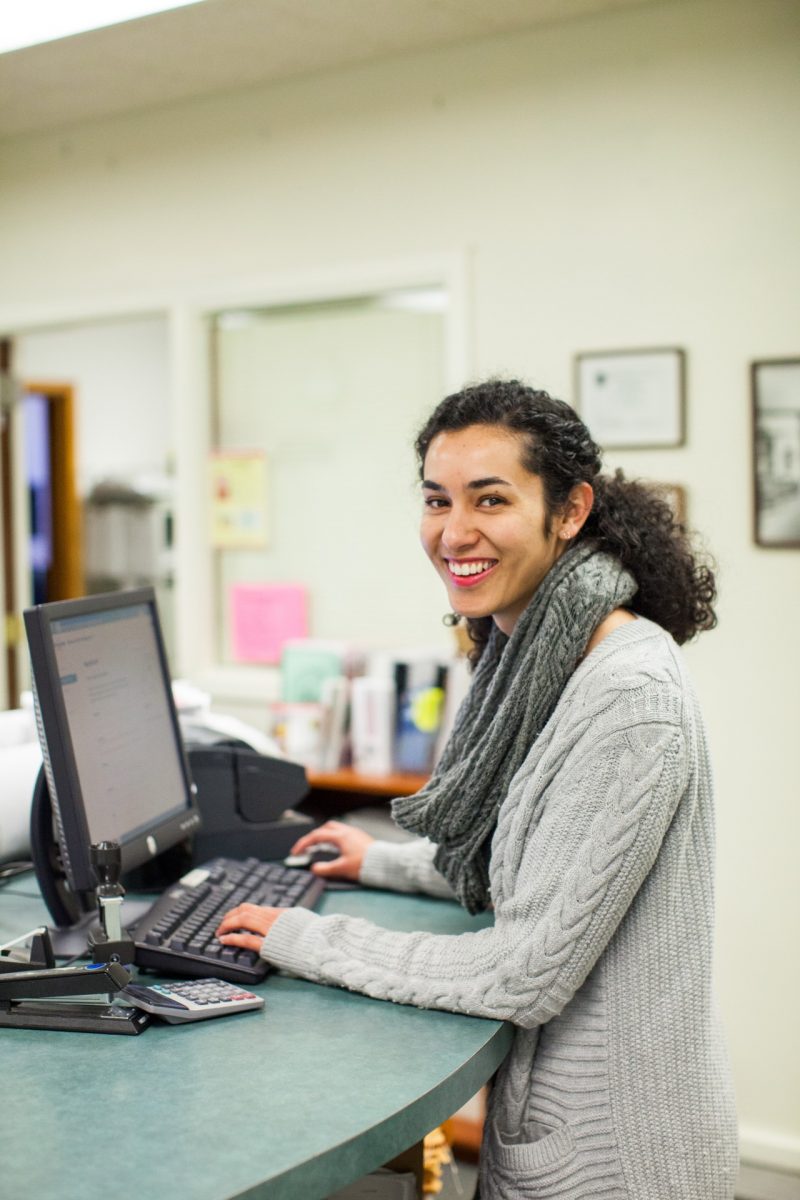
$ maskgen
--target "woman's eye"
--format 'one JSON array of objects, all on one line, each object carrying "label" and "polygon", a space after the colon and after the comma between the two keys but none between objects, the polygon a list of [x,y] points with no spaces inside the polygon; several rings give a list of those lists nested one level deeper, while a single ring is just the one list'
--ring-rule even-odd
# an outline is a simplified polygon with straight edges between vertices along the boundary
[{"label": "woman's eye", "polygon": [[440,509],[446,507],[448,502],[442,497],[429,496],[424,498],[424,504],[426,508],[433,509]]},{"label": "woman's eye", "polygon": [[506,501],[503,497],[495,496],[485,496],[480,499],[479,504],[484,507],[494,507],[506,504]]}]

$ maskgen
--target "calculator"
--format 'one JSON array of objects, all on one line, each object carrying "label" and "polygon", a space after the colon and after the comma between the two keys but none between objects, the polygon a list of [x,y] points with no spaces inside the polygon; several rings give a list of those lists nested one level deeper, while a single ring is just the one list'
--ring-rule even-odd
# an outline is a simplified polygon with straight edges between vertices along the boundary
[{"label": "calculator", "polygon": [[120,999],[170,1023],[181,1023],[195,1021],[263,1007],[264,999],[239,985],[214,978],[200,978],[180,982],[145,985],[137,983],[130,983],[118,993]]}]

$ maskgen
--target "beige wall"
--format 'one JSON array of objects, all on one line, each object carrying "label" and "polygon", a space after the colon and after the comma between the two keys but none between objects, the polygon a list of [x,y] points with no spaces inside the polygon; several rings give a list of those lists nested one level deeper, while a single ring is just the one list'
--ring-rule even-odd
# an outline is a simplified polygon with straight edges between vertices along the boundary
[{"label": "beige wall", "polygon": [[0,259],[4,271],[1,324],[13,326],[54,306],[86,305],[155,289],[179,299],[185,291],[229,281],[451,252],[468,254],[472,374],[514,371],[569,398],[573,352],[590,349],[680,344],[688,351],[689,439],[685,450],[616,453],[626,470],[687,485],[691,517],[720,558],[720,628],[688,651],[716,748],[719,840],[719,992],[731,1040],[746,1155],[800,1167],[800,1108],[797,1091],[800,916],[796,883],[800,822],[797,747],[800,666],[796,622],[800,552],[759,550],[752,544],[748,364],[752,358],[800,354],[797,119],[799,6],[794,2],[693,0],[548,27],[538,31],[14,142],[0,147]]},{"label": "beige wall", "polygon": [[107,479],[131,481],[136,477],[164,475],[169,468],[170,431],[163,417],[169,406],[168,329],[163,315],[92,323],[23,335],[15,341],[14,367],[18,375],[25,380],[68,383],[76,388],[76,424],[78,484],[82,495],[88,493],[96,482]]}]

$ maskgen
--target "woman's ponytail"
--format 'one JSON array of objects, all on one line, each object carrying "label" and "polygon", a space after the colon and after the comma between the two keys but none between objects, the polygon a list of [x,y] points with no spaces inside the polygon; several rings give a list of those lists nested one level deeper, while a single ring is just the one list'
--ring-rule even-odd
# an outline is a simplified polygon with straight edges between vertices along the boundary
[{"label": "woman's ponytail", "polygon": [[657,487],[628,479],[618,469],[612,476],[599,475],[591,482],[596,498],[579,538],[592,538],[599,546],[615,556],[631,573],[639,585],[632,604],[636,611],[668,630],[680,645],[717,624],[713,605],[716,595],[715,579],[710,565],[701,559],[692,546],[686,529],[677,519],[671,507]]}]

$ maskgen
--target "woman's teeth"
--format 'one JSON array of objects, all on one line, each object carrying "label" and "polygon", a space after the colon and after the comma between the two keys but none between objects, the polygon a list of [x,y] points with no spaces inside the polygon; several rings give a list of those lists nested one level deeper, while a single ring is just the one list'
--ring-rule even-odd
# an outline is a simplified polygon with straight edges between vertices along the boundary
[{"label": "woman's teeth", "polygon": [[451,574],[461,577],[475,575],[485,572],[494,565],[494,560],[485,560],[461,563],[450,560],[447,564]]}]

